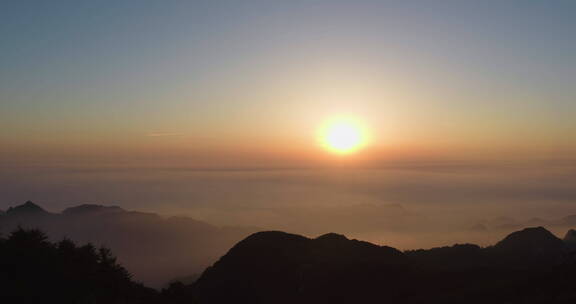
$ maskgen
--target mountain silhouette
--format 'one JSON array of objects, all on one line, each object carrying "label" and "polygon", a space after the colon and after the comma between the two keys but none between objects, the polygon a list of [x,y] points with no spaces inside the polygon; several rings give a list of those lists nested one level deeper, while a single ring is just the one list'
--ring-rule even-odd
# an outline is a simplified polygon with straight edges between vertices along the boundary
[{"label": "mountain silhouette", "polygon": [[340,234],[331,233],[312,239],[303,236],[276,231],[259,232],[251,235],[235,245],[193,284],[173,286],[162,293],[173,299],[164,303],[194,303],[207,304],[232,303],[479,303],[574,303],[576,299],[574,260],[569,258],[568,248],[564,242],[542,227],[533,227],[512,233],[493,246],[485,248],[472,244],[459,244],[452,246],[403,252],[393,248],[356,240],[351,240]]},{"label": "mountain silhouette", "polygon": [[571,249],[576,249],[576,230],[572,229],[570,229],[566,234],[563,239],[563,240],[567,246]]},{"label": "mountain silhouette", "polygon": [[526,228],[520,231],[514,232],[505,237],[502,241],[498,242],[494,247],[502,250],[531,252],[543,250],[556,250],[560,251],[564,249],[564,245],[563,241],[543,227],[534,227],[532,228]]},{"label": "mountain silhouette", "polygon": [[[324,301],[351,300],[349,290],[335,290],[332,286],[342,284],[352,286],[359,284],[376,289],[382,284],[400,287],[398,278],[407,268],[406,257],[399,251],[393,248],[355,240],[350,240],[339,234],[328,234],[312,239],[297,235],[276,231],[254,233],[236,245],[213,266],[207,269],[199,280],[194,284],[196,300],[200,303],[248,303],[302,303],[302,301]],[[387,274],[374,281],[374,274]]]},{"label": "mountain silhouette", "polygon": [[564,261],[568,253],[568,248],[565,242],[554,235],[543,227],[534,227],[532,228],[526,228],[520,231],[514,232],[509,235],[501,241],[496,244],[492,249],[493,253],[506,263],[511,264],[526,264],[530,263],[534,265],[546,266],[548,264],[559,264]]},{"label": "mountain silhouette", "polygon": [[15,216],[27,216],[42,215],[46,215],[49,213],[48,212],[44,210],[44,209],[30,201],[28,201],[24,203],[24,204],[13,207],[11,207],[6,211],[6,215]]},{"label": "mountain silhouette", "polygon": [[213,263],[235,243],[257,230],[253,228],[229,227],[218,227],[187,217],[171,217],[165,218],[153,213],[128,211],[116,206],[107,206],[87,204],[71,207],[59,213],[51,213],[31,201],[24,204],[10,208],[5,213],[0,215],[0,233],[6,234],[18,227],[42,229],[52,241],[68,238],[77,242],[104,245],[114,250],[120,262],[133,273],[136,279],[155,287],[159,287],[178,277],[187,277],[196,273],[200,273],[208,266]]}]

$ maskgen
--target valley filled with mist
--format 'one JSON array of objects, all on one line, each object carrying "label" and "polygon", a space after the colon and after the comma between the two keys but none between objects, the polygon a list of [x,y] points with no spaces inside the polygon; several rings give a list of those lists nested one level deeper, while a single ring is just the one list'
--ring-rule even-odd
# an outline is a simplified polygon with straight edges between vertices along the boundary
[{"label": "valley filled with mist", "polygon": [[394,163],[382,168],[232,169],[147,168],[37,167],[14,167],[0,172],[0,194],[3,198],[0,210],[30,200],[53,212],[59,212],[69,207],[84,204],[114,205],[129,210],[154,213],[163,216],[185,216],[217,226],[257,227],[261,229],[290,231],[312,236],[334,231],[373,242],[405,249],[424,248],[466,241],[482,244],[490,244],[514,229],[535,225],[544,226],[559,233],[576,221],[568,216],[576,213],[571,203],[576,199],[576,165],[568,162],[535,162],[529,163],[507,162],[428,162]]}]

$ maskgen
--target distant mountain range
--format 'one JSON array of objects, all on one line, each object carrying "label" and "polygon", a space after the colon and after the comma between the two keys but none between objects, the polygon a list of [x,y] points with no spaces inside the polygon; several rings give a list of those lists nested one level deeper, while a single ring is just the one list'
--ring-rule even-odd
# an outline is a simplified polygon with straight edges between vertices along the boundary
[{"label": "distant mountain range", "polygon": [[402,252],[393,248],[350,239],[338,234],[328,234],[312,239],[297,235],[274,231],[255,233],[237,244],[213,266],[207,269],[195,283],[187,286],[173,286],[164,294],[170,294],[174,303],[392,303],[576,303],[576,275],[575,252],[570,248],[574,241],[575,230],[568,232],[565,240],[561,240],[542,227],[533,227],[512,233],[493,246],[484,248],[471,244],[460,244],[454,246]]},{"label": "distant mountain range", "polygon": [[49,237],[54,240],[69,238],[80,243],[89,242],[111,248],[125,267],[134,274],[135,279],[155,287],[163,286],[173,279],[190,276],[191,274],[200,273],[234,244],[259,229],[253,228],[227,227],[221,228],[186,217],[171,217],[165,218],[153,213],[127,211],[117,206],[106,206],[85,204],[66,209],[60,213],[48,212],[38,205],[29,201],[24,204],[12,207],[0,214],[0,232],[5,235],[19,226],[26,228],[38,228],[46,232]]}]

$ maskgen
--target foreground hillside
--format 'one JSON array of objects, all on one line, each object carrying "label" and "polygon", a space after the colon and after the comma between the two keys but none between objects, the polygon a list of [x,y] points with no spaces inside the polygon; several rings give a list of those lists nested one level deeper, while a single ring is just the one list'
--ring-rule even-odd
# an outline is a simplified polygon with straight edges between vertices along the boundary
[{"label": "foreground hillside", "polygon": [[402,252],[392,248],[349,239],[341,235],[329,234],[313,239],[282,232],[262,232],[254,234],[240,242],[211,267],[207,269],[196,283],[189,286],[173,286],[165,293],[171,295],[172,303],[447,303],[576,303],[576,273],[574,254],[566,242],[558,238],[542,227],[525,229],[511,234],[492,247],[484,248],[470,244],[456,245],[448,247]]},{"label": "foreground hillside", "polygon": [[6,234],[20,226],[26,228],[38,228],[45,232],[52,240],[59,240],[65,237],[81,243],[91,242],[97,245],[104,245],[112,249],[120,261],[134,276],[138,280],[155,287],[159,287],[174,279],[201,272],[215,261],[237,242],[257,230],[250,228],[221,228],[186,217],[174,217],[164,218],[156,214],[130,211],[115,206],[81,205],[69,208],[60,213],[48,212],[38,205],[31,202],[26,203],[9,209],[0,216],[0,233]]}]

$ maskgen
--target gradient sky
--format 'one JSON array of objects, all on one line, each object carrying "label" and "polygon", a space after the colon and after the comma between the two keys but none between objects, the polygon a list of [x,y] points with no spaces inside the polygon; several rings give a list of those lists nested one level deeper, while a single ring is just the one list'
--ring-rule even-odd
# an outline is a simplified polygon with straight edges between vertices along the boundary
[{"label": "gradient sky", "polygon": [[362,153],[372,159],[448,156],[457,158],[500,155],[566,159],[576,150],[576,30],[576,1],[359,1],[319,0],[297,1],[44,1],[10,0],[0,2],[0,153],[3,160],[82,162],[106,159],[159,162],[176,159],[195,166],[312,162],[331,158],[318,147],[314,133],[324,120],[343,114],[363,120],[373,134],[372,146]]}]

